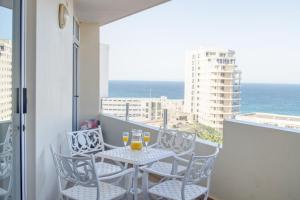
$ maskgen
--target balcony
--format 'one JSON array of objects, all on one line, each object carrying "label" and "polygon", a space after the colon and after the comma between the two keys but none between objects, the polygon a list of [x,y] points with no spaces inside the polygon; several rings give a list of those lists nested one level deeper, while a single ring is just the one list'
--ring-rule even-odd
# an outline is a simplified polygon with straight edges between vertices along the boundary
[{"label": "balcony", "polygon": [[[22,116],[25,120],[22,129],[26,128],[22,137],[25,146],[22,153],[17,159],[25,165],[15,170],[24,173],[24,195],[30,200],[56,199],[58,191],[56,174],[50,150],[48,145],[62,143],[61,152],[65,153],[65,133],[74,129],[73,124],[85,119],[95,118],[100,120],[103,129],[105,141],[110,144],[121,146],[120,133],[127,130],[140,129],[151,132],[155,141],[159,129],[151,126],[102,114],[99,115],[100,94],[105,84],[102,76],[108,71],[98,66],[101,61],[99,47],[99,27],[106,24],[138,12],[163,3],[168,0],[117,0],[113,1],[95,0],[86,1],[82,0],[64,1],[42,0],[44,1],[25,1],[24,13],[28,14],[24,17],[26,34],[24,34],[24,49],[19,49],[22,54],[22,61],[26,70],[24,81],[28,92],[28,112]],[[214,171],[210,196],[216,200],[276,200],[283,199],[300,200],[300,186],[300,160],[298,159],[300,150],[300,132],[295,130],[279,128],[234,120],[224,122],[224,127],[218,122],[218,126],[223,129],[223,146]],[[79,21],[78,25],[80,30],[79,69],[81,75],[74,74],[74,50],[71,48],[79,44],[74,45],[73,18]],[[60,2],[66,2],[68,9],[69,21],[63,30],[58,27],[58,7]],[[207,154],[213,151],[216,144],[198,139],[195,149],[196,153]],[[225,80],[213,82],[211,86],[230,88],[236,88],[240,85],[234,81]],[[229,95],[207,97],[213,99],[227,102],[240,100],[240,96],[236,94],[233,98]],[[234,70],[237,66],[233,64],[227,69],[218,68],[215,72],[224,73],[228,70]],[[2,122],[0,126],[0,131],[4,133],[11,122]],[[74,84],[80,88],[80,96],[74,94]],[[78,105],[73,105],[72,98],[79,98]],[[78,114],[73,110],[78,107]],[[120,107],[120,114],[125,111]],[[235,104],[233,108],[239,107]]]},{"label": "balcony", "polygon": [[227,96],[223,95],[225,96],[220,96],[210,95],[210,98],[209,99],[213,101],[237,101],[241,100],[240,96],[238,95],[234,95],[237,93],[233,93],[235,94],[231,96]]},{"label": "balcony", "polygon": [[[223,145],[216,163],[212,179],[210,197],[216,200],[231,200],[235,199],[240,200],[267,199],[299,199],[300,193],[298,186],[300,185],[300,176],[299,174],[300,162],[298,158],[300,150],[300,131],[289,129],[285,129],[234,120],[228,120],[224,122]],[[127,121],[107,115],[100,114],[100,120],[103,128],[105,140],[109,143],[121,146],[122,144],[119,133],[125,130],[138,129],[142,129],[146,131],[150,131],[155,138],[158,132],[158,128],[147,126],[137,122]],[[213,151],[216,144],[198,139],[195,151],[200,154],[208,154]]]}]

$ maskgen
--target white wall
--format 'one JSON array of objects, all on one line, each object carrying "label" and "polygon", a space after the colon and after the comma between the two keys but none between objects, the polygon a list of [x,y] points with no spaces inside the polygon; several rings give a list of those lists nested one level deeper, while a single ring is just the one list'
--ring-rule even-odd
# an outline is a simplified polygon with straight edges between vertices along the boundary
[{"label": "white wall", "polygon": [[73,10],[72,1],[69,0],[69,11],[70,17],[67,26],[63,29],[59,29],[58,22],[58,3],[66,1],[54,0],[38,0],[36,3],[36,67],[35,75],[36,73],[35,112],[35,126],[36,164],[36,200],[42,200],[46,199],[51,200],[56,199],[58,192],[57,179],[52,157],[50,151],[49,144],[61,142],[64,131],[70,131],[72,127],[72,46],[73,42],[72,31],[72,22]]},{"label": "white wall", "polygon": [[103,131],[103,135],[105,142],[109,143],[110,144],[118,146],[123,146],[122,137],[122,132],[126,131],[130,131],[133,129],[140,129],[146,131],[151,132],[152,136],[151,142],[152,140],[152,142],[156,140],[157,134],[159,129],[155,128],[131,121],[126,121],[110,115],[102,114],[99,116],[101,127]]},{"label": "white wall", "polygon": [[26,64],[26,87],[28,88],[27,93],[27,102],[28,112],[26,115],[26,138],[25,136],[26,144],[26,157],[27,161],[26,170],[27,174],[26,178],[27,180],[26,184],[27,192],[27,199],[35,200],[36,190],[36,149],[35,147],[36,141],[35,137],[36,133],[35,119],[36,113],[36,55],[36,0],[26,0],[26,14],[26,45],[25,50]]},{"label": "white wall", "polygon": [[99,54],[100,56],[99,50],[100,46],[99,39],[99,24],[84,23],[80,23],[80,84],[80,90],[79,94],[80,98],[80,114],[79,119],[81,120],[93,118],[97,118],[99,112],[100,98],[100,85],[99,78],[100,74],[99,69]]},{"label": "white wall", "polygon": [[108,89],[109,77],[109,45],[105,44],[100,44],[100,98],[104,97],[108,97],[109,93],[108,94],[109,87]]},{"label": "white wall", "polygon": [[295,200],[299,200],[300,196],[300,175],[299,171],[300,167],[300,161],[299,157],[300,149],[300,133],[292,130],[282,129],[275,128],[271,126],[264,126],[252,123],[247,123],[234,120],[224,122],[224,137],[223,148],[217,161],[212,181],[212,187],[211,194],[215,199],[226,200],[280,200],[284,199]]}]

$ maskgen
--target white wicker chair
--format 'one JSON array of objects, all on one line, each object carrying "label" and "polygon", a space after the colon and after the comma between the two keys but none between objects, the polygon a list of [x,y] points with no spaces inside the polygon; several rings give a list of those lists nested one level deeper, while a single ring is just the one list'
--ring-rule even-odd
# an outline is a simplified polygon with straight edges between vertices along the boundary
[{"label": "white wicker chair", "polygon": [[[51,146],[51,150],[58,176],[58,180],[60,195],[60,200],[66,199],[79,200],[107,200],[124,199],[128,198],[128,194],[129,194],[133,170],[134,169],[127,169],[120,172],[116,174],[108,176],[103,176],[99,178],[96,167],[94,155],[84,156],[76,156],[70,157],[61,155],[55,152]],[[105,182],[113,179],[117,179],[127,177],[127,185],[125,182],[125,188]]]},{"label": "white wicker chair", "polygon": [[[67,133],[67,135],[69,146],[71,153],[72,156],[84,156],[95,153],[105,150],[105,146],[107,148],[117,148],[117,147],[107,144],[104,142],[102,134],[101,127],[94,129],[83,130],[72,132]],[[101,176],[105,176],[117,173],[123,170],[123,168],[127,168],[127,165],[124,166],[118,162],[116,166],[116,164],[106,163],[102,158],[101,161],[96,163],[97,174],[101,177]]]},{"label": "white wicker chair", "polygon": [[13,145],[12,147],[13,141],[13,131],[11,123],[8,127],[6,135],[4,140],[0,145],[0,181],[2,182],[6,181],[4,185],[7,187],[0,187],[0,200],[2,196],[4,200],[8,199],[10,195],[12,186],[12,169],[13,159],[12,161],[13,153]]},{"label": "white wicker chair", "polygon": [[[190,133],[174,130],[165,129],[161,129],[159,132],[158,138],[156,143],[150,146],[154,148],[159,148],[171,150],[176,153],[176,157],[180,157],[184,156],[191,155],[194,149],[195,144],[196,134]],[[182,174],[186,170],[186,166],[178,164],[177,160],[173,158],[173,163],[161,161],[155,162],[148,166],[141,167],[141,170],[145,172],[144,176],[145,176],[143,183],[148,185],[147,181],[147,177],[148,177],[147,173],[155,174],[160,176],[165,177],[172,174]]]},{"label": "white wicker chair", "polygon": [[13,141],[13,131],[11,123],[8,127],[6,135],[4,140],[1,144],[0,142],[0,152],[5,152],[12,151],[13,149],[12,145]]},{"label": "white wicker chair", "polygon": [[[190,161],[184,161],[182,158],[181,161],[188,162],[188,166],[184,176],[176,175],[172,175],[168,176],[169,180],[164,181],[156,185],[149,189],[149,194],[154,196],[155,198],[159,197],[174,200],[193,200],[199,197],[204,195],[204,200],[207,200],[208,198],[210,183],[210,178],[213,168],[214,163],[219,151],[219,148],[217,148],[215,153],[211,155],[207,156],[198,156],[192,155]],[[204,181],[206,182],[204,186],[200,184]],[[147,195],[144,199],[148,199]]]},{"label": "white wicker chair", "polygon": [[2,199],[6,200],[9,198],[12,186],[12,168],[13,156],[12,151],[7,151],[0,153],[0,181],[6,181],[6,187],[0,187],[0,199]]}]

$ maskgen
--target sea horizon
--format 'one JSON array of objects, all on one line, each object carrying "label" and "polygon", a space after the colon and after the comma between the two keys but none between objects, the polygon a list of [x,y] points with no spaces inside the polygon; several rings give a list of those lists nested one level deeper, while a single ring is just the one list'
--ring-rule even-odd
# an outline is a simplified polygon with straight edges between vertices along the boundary
[{"label": "sea horizon", "polygon": [[[279,114],[300,116],[300,84],[280,83],[241,83],[241,113],[260,112]],[[109,97],[122,97],[145,98],[158,98],[165,95],[168,99],[184,99],[184,81],[152,81],[144,80],[140,81],[136,80],[109,80]]]},{"label": "sea horizon", "polygon": [[[184,81],[176,80],[109,80],[109,82],[167,82],[165,83],[172,82],[177,82],[184,83]],[[300,83],[276,83],[260,82],[243,82],[240,84],[258,84],[275,85],[300,85]]]}]

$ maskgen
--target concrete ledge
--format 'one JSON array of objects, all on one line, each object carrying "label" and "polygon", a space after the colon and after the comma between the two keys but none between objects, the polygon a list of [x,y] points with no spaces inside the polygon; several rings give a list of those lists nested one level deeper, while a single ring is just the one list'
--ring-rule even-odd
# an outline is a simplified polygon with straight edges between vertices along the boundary
[{"label": "concrete ledge", "polygon": [[159,128],[145,125],[141,123],[131,121],[127,121],[113,116],[111,115],[104,114],[100,114],[99,119],[100,119],[100,123],[103,130],[103,136],[105,141],[110,144],[118,146],[123,146],[122,137],[122,132],[126,131],[130,131],[133,129],[140,129],[152,133],[152,142],[156,141],[157,135]]},{"label": "concrete ledge", "polygon": [[224,122],[223,147],[217,160],[212,180],[211,195],[217,199],[228,200],[239,200],[268,199],[276,200],[285,199],[299,199],[300,193],[299,187],[300,183],[300,176],[299,172],[300,164],[299,154],[300,150],[300,135],[298,131],[284,128],[274,128],[273,126],[244,122],[236,120],[228,120]]}]

